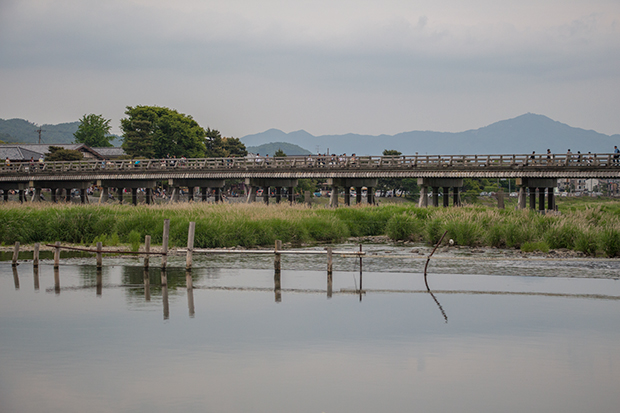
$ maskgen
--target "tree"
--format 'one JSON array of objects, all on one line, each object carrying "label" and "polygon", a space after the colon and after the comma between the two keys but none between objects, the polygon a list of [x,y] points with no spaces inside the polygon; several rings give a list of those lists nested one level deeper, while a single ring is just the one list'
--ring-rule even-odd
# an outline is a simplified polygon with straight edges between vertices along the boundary
[{"label": "tree", "polygon": [[235,156],[236,157],[245,157],[248,153],[246,147],[238,138],[228,137],[230,138],[222,138],[222,146],[227,157]]},{"label": "tree", "polygon": [[206,150],[206,157],[226,157],[227,154],[223,146],[223,139],[219,130],[207,128],[204,142]]},{"label": "tree", "polygon": [[274,157],[285,157],[287,156],[285,152],[281,149],[279,149],[274,153]]},{"label": "tree", "polygon": [[383,156],[399,156],[403,154],[400,151],[396,150],[387,150],[387,149],[383,151]]},{"label": "tree", "polygon": [[179,113],[175,110],[164,107],[152,106],[138,106],[134,107],[128,106],[125,113],[128,117],[121,120],[121,127],[124,141],[122,146],[126,153],[132,157],[163,158],[169,156],[196,158],[205,156],[206,151],[205,140],[207,133],[191,116]]},{"label": "tree", "polygon": [[92,147],[112,147],[110,140],[114,138],[114,136],[110,134],[110,120],[105,119],[102,115],[88,114],[90,115],[84,115],[80,120],[80,124],[77,131],[74,133],[75,143],[82,143]]},{"label": "tree", "polygon": [[76,150],[69,150],[61,147],[51,146],[49,148],[49,153],[45,153],[45,160],[50,162],[55,161],[70,161],[79,160],[83,159],[83,154]]}]

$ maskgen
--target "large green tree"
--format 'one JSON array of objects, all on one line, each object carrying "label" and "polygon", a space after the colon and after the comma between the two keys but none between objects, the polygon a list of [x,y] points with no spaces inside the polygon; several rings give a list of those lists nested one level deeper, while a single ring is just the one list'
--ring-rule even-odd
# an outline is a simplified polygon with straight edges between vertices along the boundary
[{"label": "large green tree", "polygon": [[207,133],[191,116],[179,113],[175,110],[164,107],[152,106],[128,106],[125,113],[128,117],[120,120],[124,141],[122,146],[126,153],[132,157],[161,158],[171,156],[193,158],[204,157],[206,153],[205,140]]},{"label": "large green tree", "polygon": [[61,147],[51,146],[49,148],[49,153],[45,153],[45,161],[70,161],[79,160],[83,159],[83,154],[76,150],[65,149]]},{"label": "large green tree", "polygon": [[84,115],[80,120],[80,124],[77,131],[74,133],[75,143],[82,143],[92,147],[112,147],[110,140],[114,138],[114,136],[109,134],[111,129],[110,120],[106,119],[101,115],[90,114],[88,115]]},{"label": "large green tree", "polygon": [[225,152],[226,156],[231,157],[233,156],[238,157],[242,157],[247,156],[248,152],[245,145],[237,138],[230,137],[228,138],[222,138],[222,146]]}]

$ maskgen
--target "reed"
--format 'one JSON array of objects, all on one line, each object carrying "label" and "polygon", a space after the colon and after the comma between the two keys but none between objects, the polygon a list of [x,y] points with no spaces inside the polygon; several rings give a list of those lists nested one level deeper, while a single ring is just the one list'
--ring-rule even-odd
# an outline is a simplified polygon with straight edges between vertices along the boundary
[{"label": "reed", "polygon": [[272,246],[277,239],[295,244],[323,242],[339,242],[351,236],[387,235],[394,240],[423,241],[434,245],[444,232],[449,231],[445,241],[449,239],[462,246],[488,246],[545,250],[561,248],[575,249],[589,255],[615,256],[620,254],[620,207],[614,204],[597,203],[590,207],[572,206],[558,215],[543,215],[527,210],[502,210],[480,206],[470,206],[459,208],[420,208],[410,205],[387,205],[379,207],[358,207],[333,209],[308,207],[301,205],[220,204],[182,203],[171,205],[112,206],[28,204],[7,203],[0,205],[0,243],[11,245],[18,241],[23,244],[58,241],[91,245],[99,241],[106,245],[131,244],[133,248],[144,241],[145,235],[150,235],[154,245],[162,242],[163,219],[170,219],[170,246],[186,246],[189,221],[196,221],[195,247],[199,248]]}]

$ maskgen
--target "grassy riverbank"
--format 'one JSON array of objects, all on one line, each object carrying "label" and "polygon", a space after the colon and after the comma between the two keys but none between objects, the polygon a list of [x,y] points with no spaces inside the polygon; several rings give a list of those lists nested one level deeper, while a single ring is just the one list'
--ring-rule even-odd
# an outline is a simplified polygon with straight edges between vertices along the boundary
[{"label": "grassy riverbank", "polygon": [[283,205],[273,206],[237,204],[229,205],[178,204],[171,206],[120,206],[22,205],[10,203],[0,206],[0,243],[9,246],[19,240],[22,244],[62,242],[81,244],[91,244],[100,241],[109,246],[142,242],[145,235],[151,235],[153,244],[161,243],[164,219],[171,219],[170,240],[171,246],[186,246],[189,221],[196,221],[195,247],[272,246],[276,239],[295,244],[321,242],[340,242],[349,237],[387,235],[394,240],[423,241],[433,245],[447,229],[447,239],[453,239],[458,246],[491,246],[545,251],[549,249],[564,248],[581,251],[589,255],[615,256],[620,253],[620,202],[606,202],[590,207],[586,205],[572,206],[557,215],[543,215],[529,211],[501,210],[480,206],[456,208],[417,208],[411,205],[393,205],[330,209]]}]

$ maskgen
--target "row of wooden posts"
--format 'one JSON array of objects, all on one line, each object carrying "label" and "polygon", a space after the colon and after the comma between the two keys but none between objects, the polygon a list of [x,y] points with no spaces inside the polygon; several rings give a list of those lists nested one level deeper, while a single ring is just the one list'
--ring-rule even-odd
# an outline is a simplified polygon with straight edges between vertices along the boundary
[{"label": "row of wooden posts", "polygon": [[[193,263],[193,253],[218,254],[232,254],[236,253],[249,254],[274,254],[274,268],[276,272],[281,272],[281,255],[286,254],[309,254],[320,255],[325,254],[327,258],[327,273],[331,276],[333,272],[333,256],[337,255],[353,257],[359,257],[360,263],[360,273],[362,269],[362,258],[365,254],[360,244],[359,251],[334,251],[330,246],[322,250],[307,250],[303,251],[295,250],[283,250],[281,241],[277,239],[273,250],[233,250],[211,249],[194,249],[195,229],[195,222],[189,222],[187,249],[181,251],[186,253],[186,270],[191,271]],[[68,250],[95,253],[97,268],[102,268],[103,262],[103,254],[121,254],[144,255],[144,269],[149,268],[150,255],[158,255],[162,256],[161,268],[165,270],[167,266],[170,220],[165,218],[164,223],[162,242],[162,250],[158,252],[150,251],[151,235],[145,235],[145,246],[144,251],[104,250],[101,242],[97,242],[95,249],[76,247],[64,246],[58,241],[54,244],[46,244],[46,246],[54,248],[54,268],[58,268],[60,264],[60,253],[61,249]],[[38,268],[40,243],[34,243],[33,266]],[[12,261],[13,266],[17,266],[20,246],[16,241]]]}]

